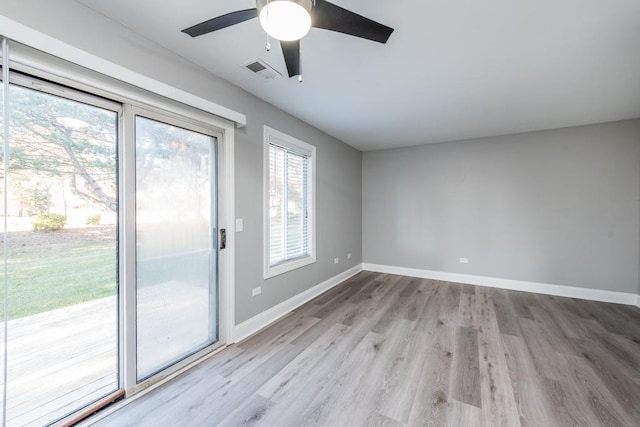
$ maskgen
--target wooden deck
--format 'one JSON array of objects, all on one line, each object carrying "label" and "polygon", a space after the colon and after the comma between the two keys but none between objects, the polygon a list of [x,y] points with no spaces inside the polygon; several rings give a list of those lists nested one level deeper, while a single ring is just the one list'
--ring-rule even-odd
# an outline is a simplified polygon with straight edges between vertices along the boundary
[{"label": "wooden deck", "polygon": [[[117,389],[117,324],[116,297],[108,297],[10,321],[8,325],[8,363],[7,418],[8,425],[44,425]],[[0,333],[0,339],[4,340],[3,329]],[[5,355],[0,347],[0,358]]]},{"label": "wooden deck", "polygon": [[[117,299],[113,296],[10,321],[8,325],[8,397],[7,420],[9,426],[42,425],[49,423],[118,389]],[[170,282],[140,290],[138,314],[145,324],[155,327],[140,329],[139,344],[143,356],[138,362],[151,369],[159,363],[179,356],[183,348],[198,347],[208,335],[207,308],[209,303],[207,290],[174,282]],[[0,343],[4,340],[4,331],[0,323]],[[0,364],[4,353],[0,344]],[[2,369],[0,369],[0,385],[2,380]]]}]

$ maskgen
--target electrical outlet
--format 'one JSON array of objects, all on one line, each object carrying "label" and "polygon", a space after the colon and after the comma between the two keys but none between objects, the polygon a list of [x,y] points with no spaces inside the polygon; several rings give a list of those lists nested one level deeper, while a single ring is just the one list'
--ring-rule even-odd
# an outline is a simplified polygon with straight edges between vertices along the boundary
[{"label": "electrical outlet", "polygon": [[339,258],[334,258],[334,264],[338,264],[339,262]]},{"label": "electrical outlet", "polygon": [[459,261],[461,263],[468,263],[469,261],[469,259],[467,258],[460,258]]},{"label": "electrical outlet", "polygon": [[351,259],[352,258],[352,254],[350,253],[347,254],[347,259]]},{"label": "electrical outlet", "polygon": [[261,294],[262,290],[261,291],[261,287],[256,287],[258,288],[253,288],[252,292],[252,296],[254,297]]},{"label": "electrical outlet", "polygon": [[238,232],[242,232],[243,230],[243,219],[241,218],[237,218],[236,220],[236,224],[235,231]]}]

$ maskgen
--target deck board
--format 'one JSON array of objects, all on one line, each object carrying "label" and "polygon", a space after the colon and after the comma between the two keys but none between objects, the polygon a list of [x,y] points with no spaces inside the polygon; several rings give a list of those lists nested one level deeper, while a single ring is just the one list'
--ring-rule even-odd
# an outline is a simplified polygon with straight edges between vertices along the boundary
[{"label": "deck board", "polygon": [[[111,296],[9,321],[8,326],[8,358],[7,421],[10,426],[38,426],[47,424],[85,406],[118,389],[118,370],[117,319],[116,296]],[[144,321],[154,325],[171,324],[174,332],[170,334],[163,328],[148,328],[146,335],[141,335],[140,345],[147,346],[149,356],[145,361],[149,367],[171,358],[185,348],[194,348],[207,344],[208,324],[205,313],[208,302],[208,290],[175,282],[166,282],[161,284],[142,289],[139,311],[145,313]],[[4,328],[0,328],[0,343],[4,338]],[[0,361],[4,354],[4,349],[0,347]],[[172,300],[168,304],[166,295],[172,295]]]}]

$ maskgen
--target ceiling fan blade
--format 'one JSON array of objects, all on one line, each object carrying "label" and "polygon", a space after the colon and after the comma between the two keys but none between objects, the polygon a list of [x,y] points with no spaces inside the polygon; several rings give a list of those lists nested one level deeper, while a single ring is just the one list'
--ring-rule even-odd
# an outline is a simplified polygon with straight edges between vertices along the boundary
[{"label": "ceiling fan blade", "polygon": [[312,26],[318,28],[339,32],[350,35],[382,43],[386,43],[394,29],[340,7],[324,0],[316,0],[312,13]]},{"label": "ceiling fan blade", "polygon": [[208,20],[183,30],[181,31],[193,37],[195,37],[202,35],[228,27],[257,17],[257,8],[249,9],[232,12]]},{"label": "ceiling fan blade", "polygon": [[300,74],[300,40],[293,41],[280,41],[280,43],[284,57],[289,76],[289,78]]}]

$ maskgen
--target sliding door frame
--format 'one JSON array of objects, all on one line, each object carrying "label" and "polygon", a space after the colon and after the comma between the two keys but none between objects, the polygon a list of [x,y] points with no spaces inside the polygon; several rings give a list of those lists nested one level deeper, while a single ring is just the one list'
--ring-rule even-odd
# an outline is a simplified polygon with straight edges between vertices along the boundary
[{"label": "sliding door frame", "polygon": [[[115,165],[115,176],[118,187],[116,194],[117,201],[121,198],[119,181],[122,174],[119,158],[122,140],[121,135],[123,113],[124,109],[122,103],[96,94],[80,90],[74,87],[64,86],[50,79],[45,79],[22,72],[19,68],[11,65],[3,69],[2,84],[9,87],[21,88],[96,108],[116,114],[117,119],[116,126],[116,137],[114,161]],[[115,283],[117,300],[113,319],[113,327],[117,328],[116,341],[116,375],[117,381],[115,389],[69,414],[60,419],[51,420],[56,423],[69,418],[73,418],[75,414],[82,411],[86,408],[95,406],[99,402],[124,391],[123,384],[122,343],[120,336],[123,326],[121,322],[122,314],[122,281],[118,276]],[[118,221],[117,232],[113,234],[116,239],[116,252],[120,251],[121,245],[118,239],[120,233],[119,229],[121,225]],[[113,270],[118,274],[120,267],[119,257]],[[2,423],[6,423],[7,412],[4,406]],[[9,352],[5,345],[5,357],[10,357]],[[5,138],[6,143],[10,145],[10,138]],[[5,156],[4,162],[9,161],[9,156]],[[7,328],[7,319],[4,318],[5,326]],[[8,133],[10,126],[6,126],[6,132]],[[119,211],[117,220],[120,221]],[[10,124],[10,119],[5,121]],[[7,384],[2,384],[3,389]],[[6,389],[4,394],[6,398]]]},{"label": "sliding door frame", "polygon": [[217,224],[212,224],[218,233],[222,228],[231,231],[229,225],[234,224],[233,201],[228,199],[233,196],[233,129],[220,128],[219,123],[205,122],[149,106],[137,106],[125,103],[123,110],[123,124],[122,128],[125,144],[121,144],[121,166],[124,171],[120,185],[122,207],[120,211],[122,223],[120,238],[124,248],[120,253],[120,273],[127,283],[121,296],[123,305],[121,324],[123,324],[121,341],[124,345],[124,350],[121,354],[124,374],[123,383],[127,395],[134,394],[173,375],[206,356],[219,350],[232,342],[234,297],[233,292],[233,244],[232,233],[227,233],[227,248],[220,251],[218,243],[213,249],[217,255],[218,319],[218,341],[167,367],[145,379],[137,381],[137,328],[136,243],[136,184],[135,121],[137,116],[147,118],[215,137],[217,141],[215,176],[217,187],[211,191],[217,191],[216,211]]},{"label": "sliding door frame", "polygon": [[[234,143],[235,123],[204,111],[161,96],[39,52],[25,53],[23,48],[21,53],[9,58],[11,70],[23,73],[30,78],[41,79],[53,89],[53,93],[66,87],[90,97],[103,97],[106,104],[118,103],[121,107],[118,114],[118,218],[119,224],[118,228],[119,344],[120,387],[125,390],[127,398],[146,388],[162,383],[202,360],[207,356],[234,342],[235,310],[235,190]],[[194,354],[140,383],[136,379],[136,300],[135,193],[135,155],[134,122],[136,111],[144,115],[148,112],[206,129],[217,137],[217,209],[218,229],[226,229],[226,250],[217,250],[218,262],[218,289],[219,307],[218,342]]]}]

